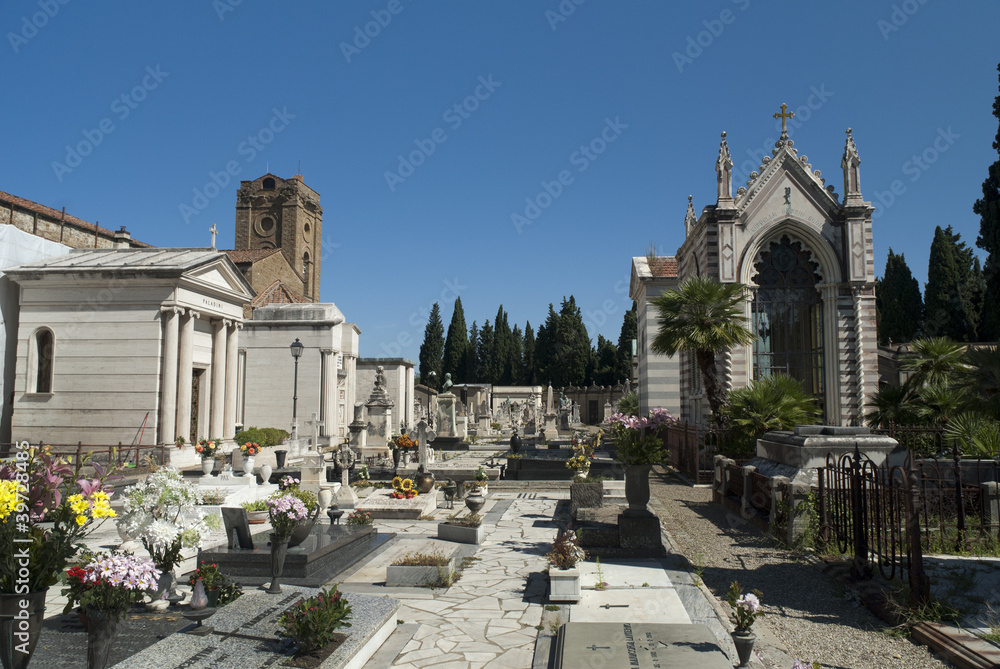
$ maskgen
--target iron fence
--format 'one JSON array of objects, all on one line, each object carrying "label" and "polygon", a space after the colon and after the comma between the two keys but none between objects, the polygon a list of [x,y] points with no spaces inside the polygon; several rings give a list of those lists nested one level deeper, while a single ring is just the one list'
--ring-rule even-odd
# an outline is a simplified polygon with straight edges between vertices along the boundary
[{"label": "iron fence", "polygon": [[[165,444],[153,445],[99,445],[76,443],[78,444],[45,444],[41,442],[32,446],[39,449],[46,448],[51,454],[65,459],[74,469],[86,461],[94,462],[104,465],[113,464],[119,466],[139,466],[148,460],[155,464],[162,465],[168,462],[167,449],[172,448]],[[16,451],[16,444],[0,444],[0,453],[6,458]]]}]

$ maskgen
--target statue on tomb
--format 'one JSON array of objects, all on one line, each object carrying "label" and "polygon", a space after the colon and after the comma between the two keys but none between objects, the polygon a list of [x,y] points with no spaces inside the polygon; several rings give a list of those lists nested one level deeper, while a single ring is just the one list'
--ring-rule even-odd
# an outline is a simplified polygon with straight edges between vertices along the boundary
[{"label": "statue on tomb", "polygon": [[564,410],[568,411],[571,407],[571,402],[564,392],[560,390],[560,397],[559,402],[560,410]]},{"label": "statue on tomb", "polygon": [[451,373],[446,373],[444,382],[442,384],[442,392],[449,392],[449,389],[454,385],[451,378]]},{"label": "statue on tomb", "polygon": [[379,365],[376,369],[375,385],[374,389],[376,392],[380,390],[385,391],[387,384],[383,366]]}]

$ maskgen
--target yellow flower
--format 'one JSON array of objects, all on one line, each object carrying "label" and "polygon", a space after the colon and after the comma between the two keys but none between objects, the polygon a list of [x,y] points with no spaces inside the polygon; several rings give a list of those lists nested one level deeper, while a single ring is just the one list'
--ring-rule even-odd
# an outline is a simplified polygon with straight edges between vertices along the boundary
[{"label": "yellow flower", "polygon": [[398,476],[397,476],[393,478],[392,483],[392,487],[395,488],[400,488],[402,484],[402,478]]},{"label": "yellow flower", "polygon": [[0,482],[0,519],[5,519],[16,510],[18,503],[19,484],[15,481],[4,480]]},{"label": "yellow flower", "polygon": [[87,521],[88,520],[86,516],[82,515],[78,515],[74,518],[78,526],[80,526],[84,525]]},{"label": "yellow flower", "polygon": [[68,498],[70,508],[74,514],[83,514],[90,508],[90,504],[79,494],[74,494]]},{"label": "yellow flower", "polygon": [[411,479],[407,478],[402,481],[400,485],[403,491],[409,491],[413,489],[413,483]]},{"label": "yellow flower", "polygon": [[116,513],[105,500],[96,501],[91,511],[93,518],[104,518],[115,517]]}]

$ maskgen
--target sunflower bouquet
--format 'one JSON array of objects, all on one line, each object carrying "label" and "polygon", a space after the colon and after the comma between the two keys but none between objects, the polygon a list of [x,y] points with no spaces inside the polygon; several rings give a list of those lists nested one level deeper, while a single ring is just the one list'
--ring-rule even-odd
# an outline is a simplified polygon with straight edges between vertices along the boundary
[{"label": "sunflower bouquet", "polygon": [[394,499],[411,499],[419,495],[412,480],[408,478],[404,478],[397,476],[392,480],[393,492],[388,495]]}]

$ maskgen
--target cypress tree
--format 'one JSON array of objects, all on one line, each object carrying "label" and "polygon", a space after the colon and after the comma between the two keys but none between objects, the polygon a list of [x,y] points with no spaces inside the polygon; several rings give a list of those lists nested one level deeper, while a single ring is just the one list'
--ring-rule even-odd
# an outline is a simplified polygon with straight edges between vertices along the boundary
[{"label": "cypress tree", "polygon": [[525,382],[525,372],[523,362],[523,336],[518,325],[515,325],[511,335],[510,344],[510,351],[509,362],[511,381],[512,385],[523,385]]},{"label": "cypress tree", "polygon": [[535,385],[539,383],[535,359],[535,335],[529,320],[525,326],[524,337],[523,352],[524,382],[528,385]]},{"label": "cypress tree", "polygon": [[617,346],[617,364],[614,374],[614,382],[624,382],[631,377],[632,365],[632,341],[637,339],[637,306],[634,301],[631,309],[625,312]]},{"label": "cypress tree", "polygon": [[956,262],[951,235],[937,225],[931,247],[928,270],[928,279],[925,289],[925,333],[932,337],[947,337],[956,341],[966,341],[967,332],[965,314],[961,294],[960,275]]},{"label": "cypress tree", "polygon": [[613,385],[616,381],[616,376],[620,365],[617,346],[615,346],[613,342],[599,335],[596,349],[594,357],[595,361],[593,379],[598,385]]},{"label": "cypress tree", "polygon": [[481,380],[478,361],[479,343],[479,330],[476,322],[474,321],[470,330],[464,365],[463,378],[469,380],[466,382],[477,382]]},{"label": "cypress tree", "polygon": [[[419,371],[421,383],[438,390],[442,381],[442,370],[444,339],[444,332],[438,303],[434,303],[425,331],[424,339],[419,352]],[[431,379],[429,375],[431,371],[435,371],[436,377]]]},{"label": "cypress tree", "polygon": [[477,363],[479,370],[479,381],[486,383],[495,383],[490,366],[493,346],[494,332],[489,320],[486,320],[479,332],[479,343],[477,355]]},{"label": "cypress tree", "polygon": [[457,383],[469,381],[463,375],[465,371],[465,363],[468,346],[467,332],[463,308],[460,298],[456,298],[451,321],[444,344],[443,355],[443,373],[451,373],[453,382]]},{"label": "cypress tree", "polygon": [[[980,218],[980,230],[975,244],[988,253],[984,269],[985,292],[978,331],[978,339],[982,341],[997,341],[1000,337],[1000,158],[988,167],[988,175],[982,185],[983,196],[974,203],[973,210]],[[1000,122],[1000,94],[994,99],[993,114]],[[1000,127],[992,146],[994,150],[1000,152]]]},{"label": "cypress tree", "polygon": [[583,321],[581,312],[575,302],[575,298],[571,295],[568,300],[564,298],[561,307],[559,318],[559,326],[556,339],[557,353],[562,372],[561,385],[571,385],[578,386],[584,384],[586,380],[587,368],[592,356],[591,344]]},{"label": "cypress tree", "polygon": [[545,323],[539,326],[535,342],[535,366],[540,384],[546,385],[550,383],[556,387],[560,387],[559,366],[556,354],[556,334],[559,324],[559,318],[551,302],[548,308],[548,313]]},{"label": "cypress tree", "polygon": [[891,340],[897,342],[908,342],[913,340],[919,331],[922,322],[923,304],[918,283],[905,261],[904,254],[895,255],[890,247],[888,254],[884,275],[876,286],[877,328],[879,343],[886,344]]}]

